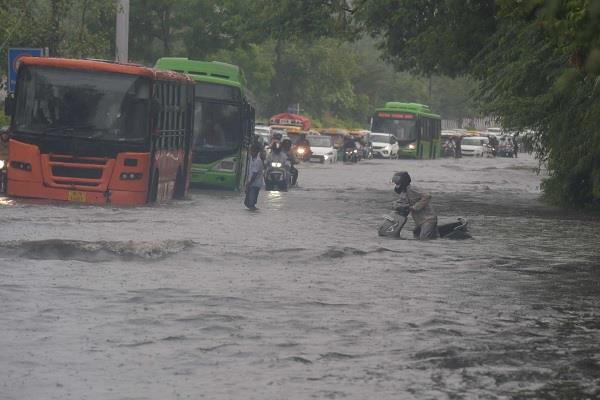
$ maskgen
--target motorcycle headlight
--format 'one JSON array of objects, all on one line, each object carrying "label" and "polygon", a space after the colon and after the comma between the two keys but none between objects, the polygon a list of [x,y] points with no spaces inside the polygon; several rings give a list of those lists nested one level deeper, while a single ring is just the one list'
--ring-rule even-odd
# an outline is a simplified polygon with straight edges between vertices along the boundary
[{"label": "motorcycle headlight", "polygon": [[355,150],[354,148],[353,153],[357,153],[358,152],[356,148]]},{"label": "motorcycle headlight", "polygon": [[303,148],[298,148],[297,152],[299,153],[297,154],[303,154],[305,153],[305,149]]},{"label": "motorcycle headlight", "polygon": [[283,165],[279,162],[273,162],[272,161],[271,166],[277,168],[279,168]]},{"label": "motorcycle headlight", "polygon": [[413,150],[417,147],[413,144],[409,144],[408,147],[408,149]]},{"label": "motorcycle headlight", "polygon": [[5,164],[5,161],[4,160],[0,160],[0,170],[4,168]]}]

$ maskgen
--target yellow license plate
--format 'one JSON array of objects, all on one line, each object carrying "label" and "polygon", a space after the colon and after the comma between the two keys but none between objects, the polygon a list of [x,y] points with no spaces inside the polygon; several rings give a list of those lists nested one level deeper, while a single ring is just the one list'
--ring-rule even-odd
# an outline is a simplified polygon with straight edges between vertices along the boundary
[{"label": "yellow license plate", "polygon": [[75,191],[69,191],[68,194],[68,201],[79,202],[85,202],[86,200],[86,194],[85,192]]}]

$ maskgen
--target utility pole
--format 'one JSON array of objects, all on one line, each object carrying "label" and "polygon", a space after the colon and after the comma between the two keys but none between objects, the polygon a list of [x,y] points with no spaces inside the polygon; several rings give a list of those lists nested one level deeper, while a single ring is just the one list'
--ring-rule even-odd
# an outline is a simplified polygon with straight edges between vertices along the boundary
[{"label": "utility pole", "polygon": [[117,4],[116,29],[116,53],[115,58],[118,63],[128,63],[128,47],[129,25],[129,0],[116,0]]}]

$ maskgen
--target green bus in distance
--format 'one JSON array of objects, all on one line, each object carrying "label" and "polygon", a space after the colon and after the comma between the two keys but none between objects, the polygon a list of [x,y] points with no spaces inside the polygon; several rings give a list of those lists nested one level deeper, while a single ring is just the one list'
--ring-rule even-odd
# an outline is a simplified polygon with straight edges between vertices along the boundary
[{"label": "green bus in distance", "polygon": [[438,158],[440,154],[441,117],[439,115],[432,113],[428,106],[416,103],[387,102],[384,107],[376,109],[371,121],[371,132],[392,134],[396,139],[399,146],[398,157],[421,159],[431,159]]},{"label": "green bus in distance", "polygon": [[166,57],[158,59],[154,67],[164,70],[169,70],[189,75],[195,82],[194,123],[194,140],[190,184],[196,187],[233,190],[243,190],[249,159],[249,150],[254,128],[254,109],[247,100],[245,93],[245,80],[241,69],[237,66],[220,62],[199,61],[176,57]]}]

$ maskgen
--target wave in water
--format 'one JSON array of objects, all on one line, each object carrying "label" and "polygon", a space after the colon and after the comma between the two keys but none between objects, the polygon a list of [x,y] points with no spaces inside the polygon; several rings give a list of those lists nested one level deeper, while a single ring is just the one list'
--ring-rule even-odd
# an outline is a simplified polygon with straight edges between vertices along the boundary
[{"label": "wave in water", "polygon": [[6,250],[5,253],[23,258],[57,260],[73,260],[89,262],[109,261],[117,259],[124,260],[134,260],[138,259],[149,260],[160,260],[195,246],[195,242],[191,240],[170,240],[151,242],[119,241],[88,241],[53,239],[34,241],[12,241],[1,243],[0,248]]}]

